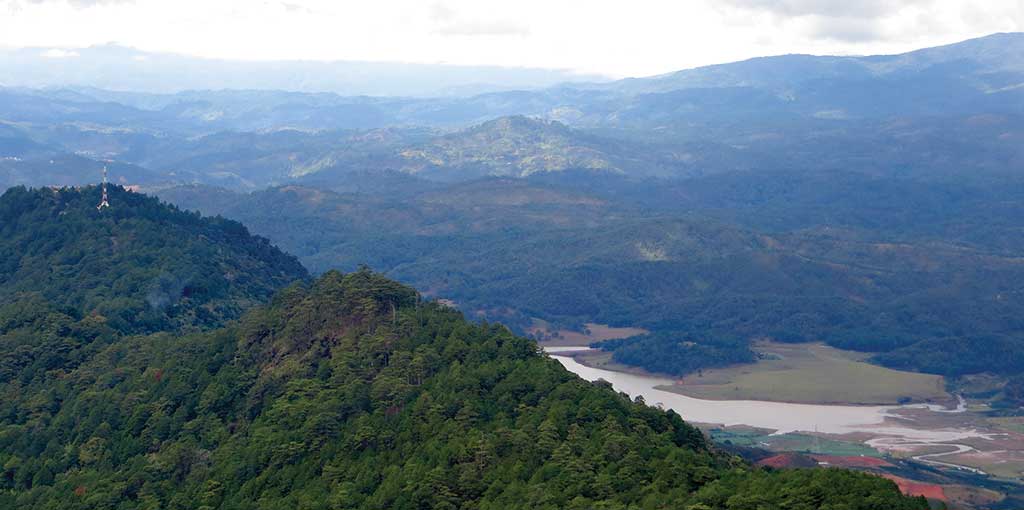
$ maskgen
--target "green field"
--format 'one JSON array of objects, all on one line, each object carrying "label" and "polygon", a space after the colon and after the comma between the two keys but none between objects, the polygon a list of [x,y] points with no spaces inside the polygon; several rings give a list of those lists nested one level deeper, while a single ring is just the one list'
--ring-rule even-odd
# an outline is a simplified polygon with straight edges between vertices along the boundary
[{"label": "green field", "polygon": [[725,429],[721,428],[707,430],[711,437],[718,442],[740,446],[752,447],[781,452],[796,452],[840,456],[868,456],[877,457],[882,456],[879,452],[861,443],[849,442],[816,437],[808,434],[793,433],[774,435],[764,432],[734,428]]},{"label": "green field", "polygon": [[1013,417],[1001,417],[989,418],[988,421],[1000,429],[1018,433],[1024,434],[1024,417],[1018,416]]},{"label": "green field", "polygon": [[840,350],[821,344],[787,344],[760,342],[754,345],[755,350],[765,355],[765,359],[753,364],[707,370],[681,379],[678,384],[663,389],[698,398],[711,399],[743,399],[811,403],[874,404],[892,404],[904,402],[945,401],[951,398],[944,389],[944,379],[940,376],[898,371],[863,362],[864,354]]}]

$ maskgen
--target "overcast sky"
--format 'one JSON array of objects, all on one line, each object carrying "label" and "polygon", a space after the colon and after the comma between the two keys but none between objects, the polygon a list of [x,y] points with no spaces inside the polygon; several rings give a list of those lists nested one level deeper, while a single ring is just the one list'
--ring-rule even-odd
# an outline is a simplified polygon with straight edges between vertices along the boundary
[{"label": "overcast sky", "polygon": [[[844,54],[895,53],[999,32],[1024,30],[1024,0],[437,0],[0,0],[0,47],[76,48],[112,42],[145,50],[234,59],[351,60],[493,65],[556,68],[618,77],[651,75],[690,67],[783,53]],[[74,52],[53,51],[51,55],[74,57]]]}]

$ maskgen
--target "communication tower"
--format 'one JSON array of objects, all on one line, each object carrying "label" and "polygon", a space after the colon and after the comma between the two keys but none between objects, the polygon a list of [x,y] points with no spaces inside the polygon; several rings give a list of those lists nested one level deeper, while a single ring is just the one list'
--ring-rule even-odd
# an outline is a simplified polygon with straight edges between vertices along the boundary
[{"label": "communication tower", "polygon": [[103,168],[102,193],[101,201],[97,207],[97,211],[102,211],[103,208],[109,208],[110,206],[108,201],[107,186],[107,168],[105,164]]}]

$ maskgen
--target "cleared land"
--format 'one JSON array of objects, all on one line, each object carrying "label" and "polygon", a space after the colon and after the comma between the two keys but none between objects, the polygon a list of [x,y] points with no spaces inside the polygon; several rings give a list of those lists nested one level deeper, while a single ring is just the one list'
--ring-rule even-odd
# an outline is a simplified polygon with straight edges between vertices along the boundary
[{"label": "cleared land", "polygon": [[1019,480],[1024,472],[1024,452],[1018,451],[977,451],[957,455],[945,456],[936,460],[978,468],[993,476],[1009,480]]},{"label": "cleared land", "polygon": [[538,319],[534,319],[533,324],[526,332],[537,340],[543,345],[554,346],[586,346],[591,343],[640,335],[650,332],[642,328],[628,327],[615,327],[594,323],[584,323],[584,331],[575,331],[563,329],[556,329],[548,322]]},{"label": "cleared land", "polygon": [[998,492],[989,489],[959,485],[944,486],[944,492],[953,508],[987,508],[1004,500],[1005,496]]},{"label": "cleared land", "polygon": [[893,404],[910,401],[919,402],[945,402],[952,398],[944,391],[944,379],[940,376],[893,370],[864,362],[865,354],[840,350],[821,344],[785,344],[769,342],[759,342],[753,347],[767,358],[752,364],[705,370],[700,374],[693,374],[680,379],[678,384],[663,389],[698,398],[735,400],[740,399],[833,404]]}]

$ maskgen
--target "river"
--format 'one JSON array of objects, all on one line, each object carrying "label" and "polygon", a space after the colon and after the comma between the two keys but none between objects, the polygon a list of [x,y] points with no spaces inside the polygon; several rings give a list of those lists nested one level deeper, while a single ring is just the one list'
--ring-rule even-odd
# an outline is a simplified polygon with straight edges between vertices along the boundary
[{"label": "river", "polygon": [[[588,381],[605,380],[617,390],[634,397],[641,396],[647,404],[674,410],[687,421],[728,426],[743,425],[772,430],[779,434],[791,432],[814,432],[834,434],[867,433],[873,437],[865,443],[882,450],[899,450],[907,447],[946,445],[952,447],[951,454],[968,447],[956,442],[973,437],[990,438],[986,434],[973,429],[955,428],[912,428],[895,423],[899,417],[893,413],[899,409],[924,408],[936,413],[965,412],[963,402],[954,409],[943,409],[932,406],[915,405],[899,406],[859,406],[821,405],[745,400],[703,400],[659,389],[674,384],[671,379],[612,371],[584,366],[571,357],[557,354],[587,350],[587,347],[552,347],[547,353],[566,368]],[[926,456],[932,459],[946,453]]]}]

